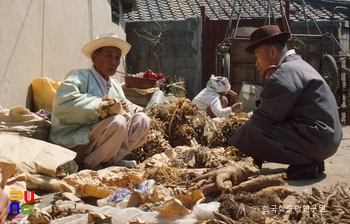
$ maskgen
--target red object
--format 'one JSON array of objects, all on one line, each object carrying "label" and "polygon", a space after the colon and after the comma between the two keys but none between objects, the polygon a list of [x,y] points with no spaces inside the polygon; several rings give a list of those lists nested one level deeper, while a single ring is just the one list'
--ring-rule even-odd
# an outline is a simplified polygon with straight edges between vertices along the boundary
[{"label": "red object", "polygon": [[152,72],[153,71],[149,69],[141,76],[144,78],[146,78],[157,79],[157,78],[156,74]]},{"label": "red object", "polygon": [[130,185],[131,181],[129,178],[126,182],[126,187],[128,187]]},{"label": "red object", "polygon": [[155,78],[159,80],[164,78],[164,75],[161,73],[156,73],[157,78]]},{"label": "red object", "polygon": [[164,75],[161,73],[153,73],[151,69],[149,69],[141,75],[142,78],[155,79],[159,80],[164,78]]},{"label": "red object", "polygon": [[130,76],[125,76],[124,78],[126,87],[131,88],[137,88],[142,89],[153,88],[155,85],[157,80],[155,79],[150,78],[146,78]]}]

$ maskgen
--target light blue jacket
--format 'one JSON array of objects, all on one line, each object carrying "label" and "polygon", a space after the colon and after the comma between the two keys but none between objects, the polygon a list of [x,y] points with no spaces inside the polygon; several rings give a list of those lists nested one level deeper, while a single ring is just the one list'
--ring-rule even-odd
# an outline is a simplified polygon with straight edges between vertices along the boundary
[{"label": "light blue jacket", "polygon": [[[95,78],[90,69],[78,69],[69,72],[59,87],[52,104],[51,130],[50,131],[49,140],[54,143],[68,148],[72,148],[78,145],[89,143],[88,134],[94,124],[101,120],[98,110],[98,106],[102,100],[103,94],[96,79]],[[112,86],[109,91],[109,96],[117,97],[121,100],[126,98],[120,84],[115,80],[111,78],[111,82]],[[129,102],[129,111],[133,111],[133,103]]]}]

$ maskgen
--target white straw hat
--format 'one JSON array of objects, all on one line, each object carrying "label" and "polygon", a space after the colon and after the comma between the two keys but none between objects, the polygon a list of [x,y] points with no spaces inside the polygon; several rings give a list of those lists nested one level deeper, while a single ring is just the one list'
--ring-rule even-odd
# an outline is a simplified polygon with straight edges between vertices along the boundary
[{"label": "white straw hat", "polygon": [[117,34],[115,33],[106,33],[100,35],[96,37],[96,39],[86,44],[82,49],[82,53],[87,57],[91,59],[91,54],[96,50],[99,48],[104,47],[110,46],[119,48],[121,51],[122,57],[126,55],[129,51],[131,47],[131,45],[125,41],[119,38]]},{"label": "white straw hat", "polygon": [[226,92],[230,90],[231,88],[231,86],[227,78],[226,77],[218,76],[211,75],[211,77],[209,81],[207,83],[206,88],[211,91],[216,92]]}]

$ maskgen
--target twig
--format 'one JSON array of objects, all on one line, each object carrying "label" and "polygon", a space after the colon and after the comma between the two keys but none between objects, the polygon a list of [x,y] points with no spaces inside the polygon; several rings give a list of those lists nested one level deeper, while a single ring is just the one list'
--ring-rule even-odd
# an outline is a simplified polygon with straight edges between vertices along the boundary
[{"label": "twig", "polygon": [[337,190],[335,191],[326,198],[325,205],[328,206],[329,204],[329,200],[333,197],[337,195],[338,191]]},{"label": "twig", "polygon": [[118,71],[115,72],[126,75],[130,75],[129,74],[124,72]]},{"label": "twig", "polygon": [[213,213],[215,217],[222,221],[223,221],[228,224],[235,224],[236,222],[230,218],[225,215],[222,214],[218,212],[214,211]]}]

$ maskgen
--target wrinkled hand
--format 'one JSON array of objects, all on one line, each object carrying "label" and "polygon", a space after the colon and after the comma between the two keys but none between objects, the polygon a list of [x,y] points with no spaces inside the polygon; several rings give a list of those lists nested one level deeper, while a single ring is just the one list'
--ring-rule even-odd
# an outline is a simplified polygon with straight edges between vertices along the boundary
[{"label": "wrinkled hand", "polygon": [[252,117],[253,113],[253,111],[251,111],[247,113],[248,117],[248,118]]},{"label": "wrinkled hand", "polygon": [[129,108],[128,101],[126,100],[121,100],[121,102],[123,109],[127,112],[129,112]]},{"label": "wrinkled hand", "polygon": [[263,79],[265,79],[271,77],[276,70],[277,70],[278,66],[274,65],[270,65],[266,70],[265,68],[265,72],[264,70],[262,77],[263,75]]},{"label": "wrinkled hand", "polygon": [[0,188],[0,224],[4,224],[6,220],[7,216],[9,212],[10,204],[9,196]]},{"label": "wrinkled hand", "polygon": [[231,90],[230,89],[227,93],[227,95],[231,95],[229,96],[233,97],[233,98],[236,102],[238,99],[238,94],[235,92]]},{"label": "wrinkled hand", "polygon": [[[124,99],[125,100],[120,100],[120,104],[121,103],[123,109],[127,112],[129,112],[129,106],[128,101]],[[103,95],[102,101],[109,101],[114,99],[116,97],[109,96],[108,94],[104,96]]]},{"label": "wrinkled hand", "polygon": [[239,110],[243,109],[243,102],[238,102],[240,103],[236,103],[231,106],[231,110],[234,111],[235,110]]}]

